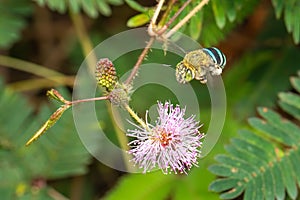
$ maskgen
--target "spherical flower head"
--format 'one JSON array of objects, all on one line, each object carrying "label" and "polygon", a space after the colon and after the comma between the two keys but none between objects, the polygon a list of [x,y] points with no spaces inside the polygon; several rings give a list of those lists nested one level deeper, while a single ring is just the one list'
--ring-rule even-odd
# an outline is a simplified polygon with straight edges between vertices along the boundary
[{"label": "spherical flower head", "polygon": [[117,83],[116,85],[111,91],[108,95],[108,97],[109,101],[114,105],[119,106],[129,105],[128,104],[130,100],[131,90],[131,85],[129,85]]},{"label": "spherical flower head", "polygon": [[107,58],[101,58],[97,63],[95,73],[96,78],[98,85],[103,87],[106,88],[107,91],[111,91],[115,86],[117,82],[117,77],[115,68],[112,62]]},{"label": "spherical flower head", "polygon": [[154,126],[147,123],[147,115],[146,118],[146,127],[141,127],[134,124],[138,128],[134,130],[128,130],[128,136],[137,138],[129,143],[132,149],[128,151],[133,157],[132,161],[141,168],[143,169],[143,173],[148,172],[158,167],[166,174],[172,171],[175,173],[186,173],[193,165],[197,166],[197,160],[200,155],[200,148],[202,143],[200,140],[205,136],[199,132],[200,125],[198,120],[197,122],[194,115],[184,120],[185,109],[181,109],[178,105],[174,106],[168,102],[164,104],[158,102],[158,112],[159,116]]}]

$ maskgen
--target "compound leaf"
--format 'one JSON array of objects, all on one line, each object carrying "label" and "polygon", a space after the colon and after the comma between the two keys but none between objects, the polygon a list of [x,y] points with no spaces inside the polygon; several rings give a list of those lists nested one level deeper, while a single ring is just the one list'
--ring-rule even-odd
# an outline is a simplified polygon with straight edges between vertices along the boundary
[{"label": "compound leaf", "polygon": [[[300,176],[300,168],[298,164],[300,161],[300,137],[299,118],[298,113],[300,113],[300,95],[292,92],[285,92],[279,94],[281,105],[288,109],[283,110],[292,111],[288,113],[296,119],[292,121],[281,116],[280,114],[265,107],[258,108],[258,112],[261,118],[252,118],[248,121],[254,129],[253,131],[245,130],[240,131],[240,137],[232,139],[231,144],[225,147],[229,155],[218,155],[215,159],[220,163],[212,165],[209,169],[212,173],[220,177],[211,183],[210,190],[221,193],[220,196],[223,199],[232,199],[244,193],[243,200],[258,199],[264,199],[268,200],[279,199],[284,199],[286,194],[292,199],[296,199],[298,195]],[[291,78],[292,84],[297,92],[299,89],[299,76]]]}]

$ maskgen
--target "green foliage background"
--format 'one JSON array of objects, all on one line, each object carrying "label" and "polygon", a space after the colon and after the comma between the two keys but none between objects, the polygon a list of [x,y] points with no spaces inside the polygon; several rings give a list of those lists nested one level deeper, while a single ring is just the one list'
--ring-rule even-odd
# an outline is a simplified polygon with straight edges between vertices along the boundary
[{"label": "green foliage background", "polygon": [[[70,99],[71,85],[67,80],[72,79],[84,58],[84,49],[87,42],[76,29],[80,26],[94,46],[108,37],[121,31],[147,24],[152,16],[156,1],[110,0],[38,0],[34,1],[20,0],[0,0],[0,153],[0,189],[1,199],[182,199],[299,199],[300,171],[300,133],[299,129],[300,111],[300,80],[299,76],[300,62],[300,0],[240,0],[230,1],[212,0],[180,30],[198,41],[203,46],[217,46],[224,51],[228,61],[223,77],[227,98],[227,115],[222,135],[217,144],[209,155],[199,161],[199,167],[192,169],[189,175],[164,175],[160,172],[145,174],[124,174],[109,168],[94,160],[81,143],[75,130],[71,110],[67,111],[59,122],[36,142],[27,149],[24,145],[26,141],[52,113],[59,106],[53,102],[49,103],[44,94],[47,89],[54,87]],[[133,95],[131,105],[142,117],[148,107],[155,103],[157,99],[164,100],[169,99],[176,104],[177,98],[167,89],[152,85],[140,89]],[[204,125],[210,123],[210,99],[206,87],[193,80],[192,85],[195,90],[201,103],[201,121]],[[100,123],[114,143],[119,144],[106,105],[99,102],[99,115],[102,119]],[[136,61],[139,51],[116,60],[117,71],[120,76],[132,67]],[[161,59],[162,52],[153,51],[148,56],[149,62]],[[183,12],[176,23],[201,1],[195,0]],[[173,7],[170,14],[174,14],[185,1],[179,0]],[[181,59],[167,54],[173,67]],[[31,68],[20,61],[40,64],[35,68]],[[64,79],[53,81],[54,75]],[[6,57],[13,57],[21,60],[9,60]],[[44,71],[45,67],[53,71]]]}]

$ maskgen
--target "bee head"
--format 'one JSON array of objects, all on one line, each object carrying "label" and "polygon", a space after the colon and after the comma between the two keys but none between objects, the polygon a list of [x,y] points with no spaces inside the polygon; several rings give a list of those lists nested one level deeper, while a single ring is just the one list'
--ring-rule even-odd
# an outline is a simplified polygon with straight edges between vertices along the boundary
[{"label": "bee head", "polygon": [[186,83],[194,79],[195,75],[194,71],[185,65],[183,64],[185,63],[181,62],[177,64],[176,69],[176,78],[179,83]]}]

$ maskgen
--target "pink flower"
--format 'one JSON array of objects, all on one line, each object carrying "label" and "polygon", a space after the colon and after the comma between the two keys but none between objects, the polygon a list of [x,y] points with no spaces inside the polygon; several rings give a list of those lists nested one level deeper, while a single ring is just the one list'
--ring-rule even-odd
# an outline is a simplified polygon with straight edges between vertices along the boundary
[{"label": "pink flower", "polygon": [[164,105],[158,101],[158,112],[159,116],[155,126],[147,123],[147,113],[146,116],[146,128],[133,124],[138,128],[134,130],[128,130],[128,136],[137,138],[129,143],[132,149],[128,151],[133,157],[132,161],[141,168],[143,169],[143,173],[148,172],[158,167],[166,174],[172,171],[175,173],[179,172],[188,174],[186,170],[190,170],[193,165],[197,166],[197,160],[200,155],[200,148],[202,143],[200,140],[205,136],[198,131],[201,126],[198,121],[196,121],[194,115],[184,120],[185,109],[181,109],[177,104],[174,108],[172,104],[166,102]]}]

